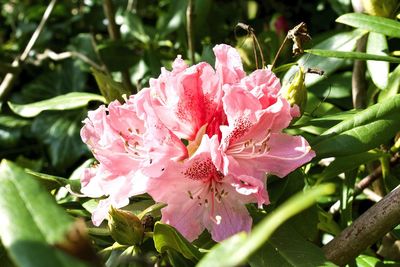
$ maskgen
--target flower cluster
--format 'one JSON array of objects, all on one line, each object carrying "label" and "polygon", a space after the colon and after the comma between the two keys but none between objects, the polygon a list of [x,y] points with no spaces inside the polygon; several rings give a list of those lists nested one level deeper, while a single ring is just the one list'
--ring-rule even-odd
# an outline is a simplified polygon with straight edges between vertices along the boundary
[{"label": "flower cluster", "polygon": [[131,96],[123,103],[115,101],[94,111],[90,111],[81,131],[82,138],[91,150],[99,163],[85,170],[82,180],[82,192],[89,197],[109,196],[100,202],[92,217],[94,224],[99,225],[105,218],[111,205],[118,208],[128,205],[130,197],[144,193],[151,195],[155,201],[168,204],[162,211],[162,221],[174,226],[190,241],[196,239],[203,230],[207,229],[215,241],[220,241],[240,231],[250,231],[252,221],[244,204],[256,203],[260,206],[269,202],[266,186],[266,173],[283,177],[316,156],[302,136],[291,136],[282,132],[299,112],[297,106],[293,107],[280,95],[281,88],[279,79],[268,69],[257,70],[248,75],[244,72],[239,54],[234,48],[223,44],[213,48],[216,58],[215,69],[205,62],[190,67],[179,57],[174,61],[172,71],[162,70],[159,78],[150,80],[150,86]]}]

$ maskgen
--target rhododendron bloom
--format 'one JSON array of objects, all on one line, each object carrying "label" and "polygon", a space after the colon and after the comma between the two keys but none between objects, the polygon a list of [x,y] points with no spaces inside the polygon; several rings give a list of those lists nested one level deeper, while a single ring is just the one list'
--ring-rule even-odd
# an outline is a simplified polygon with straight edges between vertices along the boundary
[{"label": "rhododendron bloom", "polygon": [[[108,199],[100,201],[100,205],[92,215],[94,224],[99,225],[106,215],[110,206],[121,207],[126,206],[129,202],[129,197],[146,192],[148,178],[145,173],[153,173],[162,168],[163,158],[183,158],[186,154],[186,149],[178,138],[170,138],[170,131],[160,124],[153,121],[150,126],[137,116],[137,107],[133,97],[123,104],[116,101],[109,104],[108,108],[101,106],[95,111],[90,111],[88,117],[84,122],[85,124],[81,131],[82,140],[86,143],[99,163],[85,171],[81,181],[82,185],[82,193],[90,197],[99,197],[107,194]],[[149,140],[157,146],[148,146]]]},{"label": "rhododendron bloom", "polygon": [[150,179],[148,191],[156,201],[168,203],[167,207],[162,210],[162,220],[174,226],[191,242],[207,227],[215,241],[220,241],[238,232],[250,230],[252,221],[244,204],[255,202],[260,205],[269,203],[267,194],[264,188],[264,183],[257,179],[246,176],[234,177],[230,175],[225,176],[215,167],[214,162],[219,157],[217,136],[215,134],[211,139],[205,134],[196,152],[184,162],[172,162],[161,176],[155,179]]},{"label": "rhododendron bloom", "polygon": [[281,86],[276,76],[267,69],[257,70],[248,75],[244,72],[238,52],[228,45],[218,45],[213,49],[216,56],[215,69],[205,62],[189,67],[178,55],[170,72],[163,68],[159,77],[150,81],[150,85],[122,104],[117,101],[90,113],[81,132],[82,138],[92,151],[99,163],[86,171],[82,179],[82,193],[92,197],[108,196],[106,200],[101,200],[98,207],[91,217],[97,226],[105,218],[110,205],[121,207],[128,204],[129,197],[146,192],[156,201],[166,203],[167,207],[162,210],[162,221],[174,226],[189,240],[195,240],[205,228],[217,242],[241,231],[250,231],[252,222],[245,205],[249,203],[257,203],[259,207],[269,203],[266,187],[266,173],[283,177],[316,156],[302,136],[291,136],[282,132],[299,113],[298,107],[292,107],[281,95]]},{"label": "rhododendron bloom", "polygon": [[294,112],[288,102],[279,96],[280,85],[278,79],[269,70],[259,70],[254,72],[237,84],[224,87],[223,105],[229,124],[221,126],[222,135],[221,150],[224,158],[223,163],[224,174],[245,174],[260,177],[266,172],[282,177],[310,160],[315,156],[305,139],[299,136],[291,136],[280,132],[290,124]]}]

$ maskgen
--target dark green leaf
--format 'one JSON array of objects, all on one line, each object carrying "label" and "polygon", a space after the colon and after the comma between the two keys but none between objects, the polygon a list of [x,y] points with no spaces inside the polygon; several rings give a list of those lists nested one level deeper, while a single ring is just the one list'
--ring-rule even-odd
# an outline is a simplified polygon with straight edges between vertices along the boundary
[{"label": "dark green leaf", "polygon": [[198,260],[202,257],[202,253],[188,241],[178,232],[172,227],[163,223],[157,222],[154,227],[154,240],[155,246],[158,252],[162,253],[170,248],[172,248],[180,253],[188,259],[193,259]]},{"label": "dark green leaf", "polygon": [[321,249],[305,239],[297,232],[289,226],[285,225],[277,229],[264,246],[263,246],[250,258],[249,262],[252,267],[273,267],[277,266],[284,267],[297,267],[320,266],[336,266],[328,262],[327,262]]},{"label": "dark green leaf", "polygon": [[395,63],[400,63],[400,58],[393,57],[389,56],[376,55],[359,52],[346,52],[330,50],[314,49],[308,49],[304,52],[319,56],[331,58],[331,57],[336,58],[364,60],[385,61]]},{"label": "dark green leaf", "polygon": [[108,70],[112,72],[127,70],[135,64],[138,59],[135,55],[135,50],[129,47],[125,44],[121,42],[110,42],[97,47],[101,58],[106,65]]},{"label": "dark green leaf", "polygon": [[80,111],[64,111],[62,115],[54,111],[46,111],[37,116],[34,120],[32,126],[32,131],[41,142],[48,145],[48,150],[52,165],[58,168],[70,166],[72,164],[84,154],[87,153],[87,148],[80,138],[80,130],[82,126],[81,122],[85,115]]},{"label": "dark green leaf", "polygon": [[358,167],[359,165],[364,164],[376,160],[385,155],[384,153],[375,151],[369,151],[371,152],[366,152],[358,154],[340,157],[336,157],[334,161],[319,174],[317,178],[321,180],[321,181],[325,181],[335,177],[340,174]]},{"label": "dark green leaf", "polygon": [[57,65],[54,70],[45,72],[32,82],[24,86],[21,94],[15,100],[11,99],[13,103],[30,103],[35,102],[71,92],[77,92],[84,91],[87,75],[80,70],[77,61],[69,60],[65,60],[61,65]]},{"label": "dark green leaf", "polygon": [[390,19],[382,17],[376,16],[372,16],[360,13],[350,13],[341,16],[335,20],[338,22],[354,27],[366,30],[383,34],[391,37],[395,37],[400,38],[400,22]]},{"label": "dark green leaf", "polygon": [[66,110],[75,109],[79,108],[84,107],[91,101],[96,101],[105,102],[105,100],[102,96],[90,93],[78,92],[74,92],[63,95],[60,95],[50,99],[44,100],[38,102],[27,104],[15,104],[8,102],[9,106],[13,112],[23,117],[30,118],[36,116],[43,111],[48,110]]},{"label": "dark green leaf", "polygon": [[312,147],[317,153],[318,157],[344,156],[361,153],[370,150],[391,139],[400,128],[400,122],[399,118],[400,110],[400,95],[397,95],[385,101],[374,105],[364,110],[359,112],[350,118],[338,124],[326,131],[318,138],[312,142]]},{"label": "dark green leaf", "polygon": [[48,193],[29,175],[16,165],[8,161],[2,160],[0,167],[0,216],[1,220],[0,229],[0,235],[3,244],[8,251],[13,261],[19,266],[45,267],[62,266],[68,267],[73,266],[85,266],[54,247],[53,245],[63,241],[67,232],[72,226],[73,220],[59,207]]}]

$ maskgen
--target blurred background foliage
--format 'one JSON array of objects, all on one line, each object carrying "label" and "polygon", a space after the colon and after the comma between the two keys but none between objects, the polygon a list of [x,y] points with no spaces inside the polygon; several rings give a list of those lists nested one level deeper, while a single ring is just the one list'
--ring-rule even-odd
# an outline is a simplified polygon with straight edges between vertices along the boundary
[{"label": "blurred background foliage", "polygon": [[[349,52],[357,50],[357,42],[366,32],[334,22],[341,15],[354,11],[350,0],[309,0],[305,1],[245,0],[173,0],[57,1],[38,39],[24,61],[16,67],[11,63],[22,54],[32,35],[36,30],[50,1],[34,0],[0,0],[0,81],[4,84],[6,73],[13,73],[17,79],[0,94],[0,157],[15,162],[44,184],[60,205],[72,215],[86,219],[94,246],[106,260],[106,266],[117,266],[127,254],[134,255],[136,251],[118,250],[107,250],[114,242],[105,226],[96,230],[90,226],[90,212],[98,202],[69,193],[61,186],[69,186],[71,191],[79,192],[79,177],[83,168],[92,163],[91,154],[81,140],[79,132],[87,112],[104,102],[99,96],[57,107],[49,99],[71,93],[102,93],[106,100],[119,97],[123,93],[134,93],[147,86],[150,78],[159,76],[161,67],[169,68],[178,54],[192,63],[204,61],[214,64],[213,46],[220,43],[230,44],[239,50],[246,70],[250,72],[257,67],[253,52],[253,41],[248,31],[236,25],[241,22],[251,26],[261,47],[266,64],[271,64],[288,30],[304,21],[312,38],[304,47]],[[335,195],[319,198],[319,205],[314,205],[292,218],[286,226],[290,230],[278,231],[249,261],[250,266],[310,266],[295,254],[296,249],[302,248],[308,263],[318,264],[324,261],[320,247],[337,234],[374,203],[366,195],[353,196],[355,183],[367,175],[382,162],[388,161],[389,150],[395,139],[389,130],[383,147],[374,146],[343,156],[335,144],[326,150],[322,145],[317,152],[324,156],[338,156],[332,167],[314,163],[294,172],[284,179],[269,178],[268,183],[271,205],[264,209],[270,211],[278,207],[292,195],[320,183],[334,181],[338,189]],[[313,55],[293,56],[291,45],[286,45],[279,57],[276,66],[283,85],[289,84],[298,68],[288,64],[294,62],[324,71],[325,75],[307,74],[308,101],[304,115],[288,132],[302,135],[312,142],[321,134],[340,121],[353,118],[352,83],[354,62],[351,57],[343,59],[318,57]],[[178,240],[175,247],[165,241],[169,250],[150,238],[140,247],[146,257],[141,264],[128,266],[147,266],[155,261],[162,266],[192,266],[197,260],[198,247],[209,250],[213,244],[206,233],[190,247],[177,233],[159,224],[159,240]],[[399,93],[400,70],[398,64],[385,63],[378,68],[371,66],[364,70],[366,94],[364,107],[392,98]],[[396,228],[389,243],[379,242],[356,260],[358,266],[384,266],[383,260],[400,260],[397,243],[400,231]],[[383,35],[379,38],[369,39],[371,53],[384,51],[385,55],[398,56],[400,48],[399,38]],[[398,163],[375,191],[383,196],[398,185],[400,170]],[[154,203],[147,196],[139,196],[127,209],[139,213]],[[392,12],[383,9],[369,10],[370,14],[387,17],[395,18],[398,2],[392,1]],[[192,5],[191,37],[193,50],[189,49],[187,16],[188,5]],[[256,223],[265,217],[265,212],[249,205],[249,209]],[[0,266],[13,266],[0,245]],[[110,26],[106,11],[113,13],[117,33]],[[110,86],[119,95],[107,95],[106,91]],[[294,246],[282,246],[282,241],[293,242]],[[165,252],[157,255],[154,247]],[[333,207],[338,200],[343,204]],[[154,217],[159,218],[160,214],[155,211]],[[329,214],[329,207],[336,209]],[[342,173],[347,173],[344,181]]]}]

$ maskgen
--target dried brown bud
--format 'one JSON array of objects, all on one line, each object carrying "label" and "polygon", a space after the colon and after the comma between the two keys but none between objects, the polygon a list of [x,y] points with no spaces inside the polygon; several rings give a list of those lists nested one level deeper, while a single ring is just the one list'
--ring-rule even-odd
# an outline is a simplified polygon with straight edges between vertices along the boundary
[{"label": "dried brown bud", "polygon": [[293,29],[289,30],[287,37],[293,41],[293,49],[292,49],[294,56],[299,55],[304,53],[304,51],[303,44],[308,41],[311,40],[311,36],[308,33],[307,27],[305,23],[301,21],[301,23],[294,27]]}]

